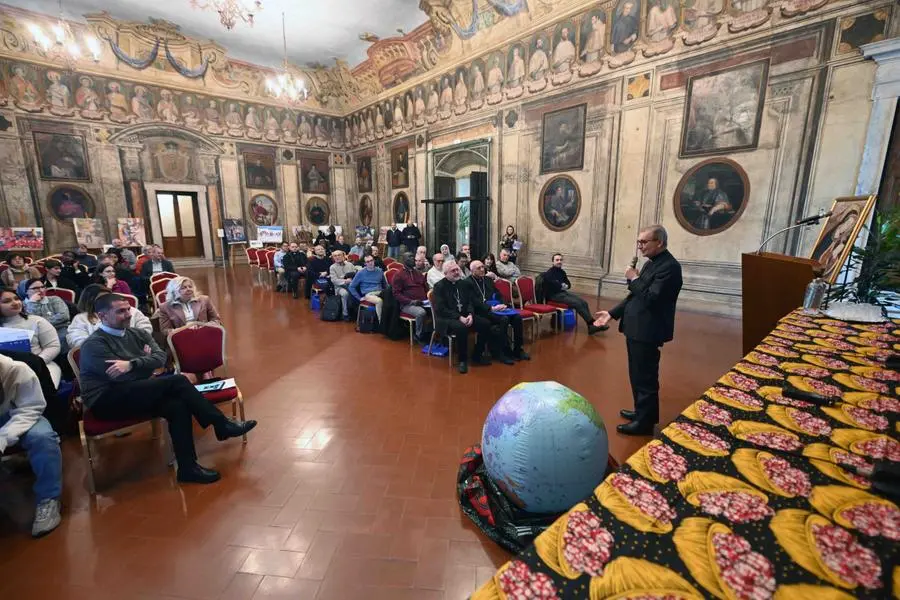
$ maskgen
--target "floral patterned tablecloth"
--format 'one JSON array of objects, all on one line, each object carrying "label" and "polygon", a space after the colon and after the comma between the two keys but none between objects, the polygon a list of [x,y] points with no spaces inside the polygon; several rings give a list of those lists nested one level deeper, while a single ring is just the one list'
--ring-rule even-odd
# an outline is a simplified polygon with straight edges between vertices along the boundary
[{"label": "floral patterned tablecloth", "polygon": [[[863,325],[806,316],[798,310],[782,319],[776,329],[665,429],[597,487],[593,496],[572,508],[539,537],[530,548],[505,565],[472,596],[472,600],[543,598],[692,599],[696,598],[817,599],[900,597],[900,508],[871,490],[870,475],[874,460],[900,461],[900,373],[884,368],[887,356],[900,350],[900,321]],[[821,406],[781,396],[785,379],[798,388],[841,398],[842,402]]]}]

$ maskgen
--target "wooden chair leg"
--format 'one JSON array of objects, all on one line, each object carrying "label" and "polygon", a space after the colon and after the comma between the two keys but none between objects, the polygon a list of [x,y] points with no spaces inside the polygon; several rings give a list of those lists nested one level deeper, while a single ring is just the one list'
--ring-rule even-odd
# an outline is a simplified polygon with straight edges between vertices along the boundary
[{"label": "wooden chair leg", "polygon": [[[244,403],[242,395],[239,390],[238,392],[237,403],[237,407],[239,411],[240,417],[241,421],[247,420],[245,418]],[[245,444],[247,443],[247,435],[245,432],[242,436],[242,443]]]},{"label": "wooden chair leg", "polygon": [[86,471],[88,489],[91,496],[95,495],[96,493],[95,483],[93,469],[93,459],[91,454],[90,441],[88,440],[84,430],[83,421],[79,421],[79,431]]}]

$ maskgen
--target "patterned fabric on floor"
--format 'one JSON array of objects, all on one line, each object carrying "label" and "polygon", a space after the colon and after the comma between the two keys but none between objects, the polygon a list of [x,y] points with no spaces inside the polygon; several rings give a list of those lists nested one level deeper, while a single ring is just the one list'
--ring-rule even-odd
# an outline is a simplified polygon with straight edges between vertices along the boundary
[{"label": "patterned fabric on floor", "polygon": [[[640,598],[644,599],[743,598],[882,598],[900,595],[900,508],[871,489],[870,476],[876,460],[900,462],[900,374],[883,366],[888,355],[900,352],[900,321],[864,325],[809,317],[797,311],[784,318],[765,340],[596,489],[593,496],[572,508],[473,595],[471,600],[537,598]],[[802,390],[842,399],[825,407],[781,395],[785,381]]]}]

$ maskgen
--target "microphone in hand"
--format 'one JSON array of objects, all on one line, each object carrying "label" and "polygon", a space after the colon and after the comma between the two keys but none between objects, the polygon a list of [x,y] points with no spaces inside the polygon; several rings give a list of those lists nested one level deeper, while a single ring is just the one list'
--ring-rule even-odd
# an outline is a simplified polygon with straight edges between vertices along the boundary
[{"label": "microphone in hand", "polygon": [[630,264],[630,268],[635,269],[638,263],[638,256],[634,256],[631,260]]}]

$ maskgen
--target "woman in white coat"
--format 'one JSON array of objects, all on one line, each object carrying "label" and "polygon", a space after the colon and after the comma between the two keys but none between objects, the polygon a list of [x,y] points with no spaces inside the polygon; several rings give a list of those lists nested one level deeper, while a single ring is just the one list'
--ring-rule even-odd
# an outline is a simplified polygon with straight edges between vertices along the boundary
[{"label": "woman in white coat", "polygon": [[42,317],[35,315],[29,315],[25,312],[23,303],[13,288],[5,287],[0,290],[0,326],[25,330],[31,332],[31,353],[44,360],[50,373],[54,386],[58,387],[62,374],[61,367],[53,361],[60,355],[61,344],[55,327]]}]

